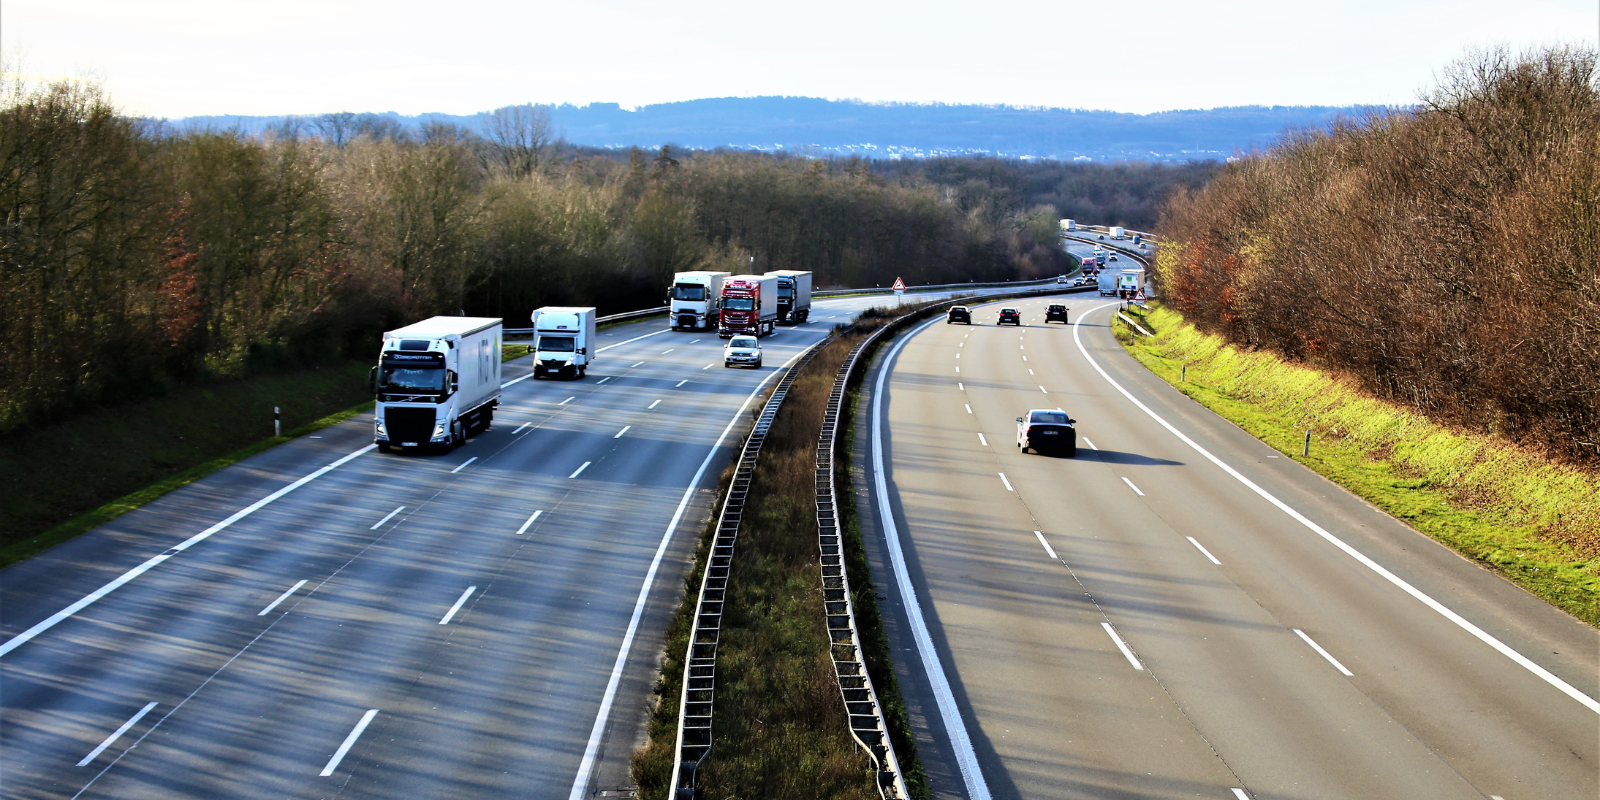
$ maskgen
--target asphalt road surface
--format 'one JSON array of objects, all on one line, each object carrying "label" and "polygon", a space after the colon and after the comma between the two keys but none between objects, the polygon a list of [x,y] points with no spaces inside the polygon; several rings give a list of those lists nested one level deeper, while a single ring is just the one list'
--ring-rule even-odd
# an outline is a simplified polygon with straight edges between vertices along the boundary
[{"label": "asphalt road surface", "polygon": [[614,796],[631,785],[628,758],[640,741],[663,625],[679,599],[695,536],[709,516],[717,477],[736,452],[759,391],[781,365],[861,310],[893,298],[864,296],[817,301],[810,322],[763,339],[765,369],[725,370],[716,333],[670,332],[659,319],[601,331],[602,357],[582,381],[531,381],[526,358],[505,364],[507,385],[493,427],[447,455],[384,455],[372,449],[370,413],[243,461],[0,574],[0,796],[7,798]]},{"label": "asphalt road surface", "polygon": [[[995,327],[997,304],[978,307],[973,327],[933,322],[891,347],[867,381],[876,470],[869,472],[880,586],[902,678],[939,797],[1056,798],[1596,798],[1600,785],[1600,634],[1408,528],[1252,438],[1150,375],[1115,343],[1107,326],[1117,304],[1091,294],[1003,303],[1023,310],[1023,327]],[[1014,418],[1036,408],[1062,408],[1079,422],[1076,458],[1021,453]],[[1073,326],[1042,323],[1049,302],[1067,302]]]}]

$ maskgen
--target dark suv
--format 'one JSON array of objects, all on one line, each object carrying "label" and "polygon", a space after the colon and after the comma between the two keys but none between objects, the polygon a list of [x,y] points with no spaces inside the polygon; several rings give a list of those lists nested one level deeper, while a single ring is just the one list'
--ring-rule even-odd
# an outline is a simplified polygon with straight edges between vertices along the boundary
[{"label": "dark suv", "polygon": [[1056,321],[1066,324],[1069,322],[1068,317],[1068,311],[1066,306],[1062,304],[1051,304],[1048,308],[1045,318],[1045,323]]},{"label": "dark suv", "polygon": [[971,316],[969,308],[965,306],[953,306],[948,310],[947,324],[956,323],[971,324]]},{"label": "dark suv", "polygon": [[1011,324],[1019,327],[1021,323],[1020,313],[1014,308],[1001,308],[996,325]]}]

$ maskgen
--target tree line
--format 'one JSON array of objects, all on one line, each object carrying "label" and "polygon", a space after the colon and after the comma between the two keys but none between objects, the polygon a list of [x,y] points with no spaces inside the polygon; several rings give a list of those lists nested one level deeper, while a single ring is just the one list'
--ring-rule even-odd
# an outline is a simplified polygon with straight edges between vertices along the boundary
[{"label": "tree line", "polygon": [[1497,432],[1572,461],[1600,466],[1600,160],[1600,105],[1593,50],[1565,47],[1514,54],[1502,49],[1474,53],[1451,67],[1414,109],[1344,120],[1327,130],[1292,133],[1271,149],[1231,164],[1201,191],[1180,191],[1165,208],[1159,227],[1166,239],[1152,276],[1169,302],[1200,327],[1246,347],[1264,348],[1347,375],[1366,389],[1435,417],[1476,430]]}]

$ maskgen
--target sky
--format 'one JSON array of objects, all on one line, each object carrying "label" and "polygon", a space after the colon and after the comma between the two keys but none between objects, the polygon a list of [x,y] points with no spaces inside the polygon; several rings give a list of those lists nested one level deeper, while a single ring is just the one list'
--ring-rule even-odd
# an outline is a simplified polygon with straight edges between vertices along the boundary
[{"label": "sky", "polygon": [[1001,104],[1146,112],[1242,105],[1411,104],[1444,68],[1474,47],[1505,45],[1515,50],[1557,44],[1593,44],[1600,35],[1600,0],[1188,0],[913,2],[818,0],[802,4],[715,0],[597,0],[581,3],[540,0],[383,0],[5,0],[0,5],[0,57],[6,70],[30,81],[72,78],[98,80],[125,113],[153,116],[314,114],[335,111],[468,114],[514,104],[616,102],[626,107],[708,97],[782,95],[877,101]]}]

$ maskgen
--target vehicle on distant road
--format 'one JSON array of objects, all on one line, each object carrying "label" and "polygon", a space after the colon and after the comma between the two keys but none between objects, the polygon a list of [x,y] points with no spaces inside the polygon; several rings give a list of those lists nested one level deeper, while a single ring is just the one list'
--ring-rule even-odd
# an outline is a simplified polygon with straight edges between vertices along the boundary
[{"label": "vehicle on distant road", "polygon": [[776,270],[764,274],[777,278],[777,322],[781,324],[801,324],[807,321],[812,303],[812,283],[813,275],[810,271],[787,270]]},{"label": "vehicle on distant road", "polygon": [[1062,409],[1031,409],[1026,416],[1016,418],[1017,428],[1016,444],[1024,453],[1031,448],[1037,453],[1060,452],[1071,458],[1076,455],[1076,441],[1075,422]]},{"label": "vehicle on distant road", "polygon": [[950,307],[947,317],[947,324],[958,323],[971,325],[971,316],[970,309],[966,306],[959,305]]},{"label": "vehicle on distant road", "polygon": [[1140,269],[1126,269],[1116,273],[1116,287],[1115,292],[1119,298],[1132,299],[1142,290],[1144,282],[1144,271]]},{"label": "vehicle on distant road", "polygon": [[1064,324],[1068,323],[1068,308],[1063,304],[1052,304],[1048,306],[1044,322],[1047,323],[1054,321],[1058,321]]},{"label": "vehicle on distant road", "polygon": [[1108,257],[1108,262],[1115,262],[1119,260],[1118,256],[1113,254]]},{"label": "vehicle on distant road", "polygon": [[1121,239],[1125,238],[1125,229],[1121,227],[1111,227],[1109,230],[1110,234],[1113,239]]},{"label": "vehicle on distant road", "polygon": [[754,336],[746,335],[733,336],[724,349],[724,359],[725,367],[744,366],[758,368],[762,367],[762,353],[758,339]]},{"label": "vehicle on distant road", "polygon": [[1057,284],[1066,284],[1070,281],[1067,275],[1060,275],[1057,279]]},{"label": "vehicle on distant road", "polygon": [[1115,295],[1117,288],[1116,278],[1118,274],[1108,270],[1102,270],[1097,275],[1097,280],[1098,294],[1101,296],[1110,296]]},{"label": "vehicle on distant road", "polygon": [[1017,326],[1021,326],[1021,316],[1017,309],[1008,307],[1000,309],[996,325],[1011,324]]}]

